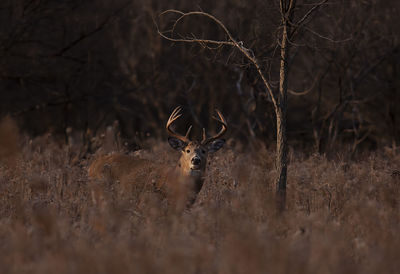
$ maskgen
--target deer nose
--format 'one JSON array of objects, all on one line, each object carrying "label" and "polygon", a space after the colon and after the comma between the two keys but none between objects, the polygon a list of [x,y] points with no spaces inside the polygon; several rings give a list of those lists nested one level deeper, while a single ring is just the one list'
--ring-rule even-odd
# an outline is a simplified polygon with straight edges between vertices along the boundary
[{"label": "deer nose", "polygon": [[193,157],[195,158],[192,158],[191,162],[193,163],[191,164],[198,165],[201,163],[201,159],[197,157]]}]

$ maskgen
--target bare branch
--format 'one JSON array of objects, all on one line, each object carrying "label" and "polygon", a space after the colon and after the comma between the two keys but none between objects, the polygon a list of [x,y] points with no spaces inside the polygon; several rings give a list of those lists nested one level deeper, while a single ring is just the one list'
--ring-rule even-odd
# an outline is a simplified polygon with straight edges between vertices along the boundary
[{"label": "bare branch", "polygon": [[320,76],[316,76],[313,82],[313,83],[309,89],[302,91],[294,91],[290,89],[288,89],[288,92],[293,95],[298,96],[302,96],[307,94],[314,89],[315,86],[318,81],[319,78],[320,80]]},{"label": "bare branch", "polygon": [[320,7],[325,4],[328,0],[324,0],[319,3],[317,3],[300,19],[295,25],[294,23],[294,28],[292,32],[292,34],[296,32],[297,30],[297,29],[301,28],[305,21],[310,17],[312,13],[318,9]]},{"label": "bare branch", "polygon": [[168,41],[179,42],[197,43],[201,44],[205,43],[206,44],[225,45],[235,46],[233,42],[225,41],[210,40],[206,39],[190,38],[172,38],[167,36],[158,30],[159,35],[165,39],[170,40]]},{"label": "bare branch", "polygon": [[317,36],[320,38],[327,40],[333,43],[341,43],[349,41],[353,39],[354,38],[350,37],[345,39],[339,40],[335,40],[329,37],[324,36],[309,28],[305,26],[304,25],[304,29],[308,30],[308,31]]},{"label": "bare branch", "polygon": [[[236,41],[223,23],[215,17],[205,12],[199,11],[185,13],[177,10],[166,10],[159,15],[164,15],[168,13],[173,13],[181,15],[176,19],[171,30],[166,32],[162,32],[160,31],[156,22],[155,23],[157,31],[161,37],[170,41],[177,42],[198,43],[204,47],[207,44],[212,44],[220,46],[226,45],[234,47],[240,51],[255,67],[265,86],[270,96],[275,109],[277,109],[278,105],[272,89],[269,83],[266,79],[264,75],[252,50],[245,47],[244,46],[242,41]],[[201,39],[193,37],[173,38],[172,36],[175,30],[178,23],[184,18],[193,15],[197,15],[204,16],[210,19],[218,25],[224,32],[227,36],[229,40],[221,40]],[[167,37],[166,33],[170,33],[172,35]]]},{"label": "bare branch", "polygon": [[74,47],[81,42],[86,39],[89,38],[104,29],[106,25],[108,25],[111,21],[115,19],[117,14],[127,7],[127,6],[131,4],[130,2],[126,2],[126,3],[117,9],[111,14],[104,19],[96,28],[86,33],[81,34],[80,36],[61,49],[56,53],[55,52],[54,56],[63,56],[65,52],[69,51],[70,49]]}]

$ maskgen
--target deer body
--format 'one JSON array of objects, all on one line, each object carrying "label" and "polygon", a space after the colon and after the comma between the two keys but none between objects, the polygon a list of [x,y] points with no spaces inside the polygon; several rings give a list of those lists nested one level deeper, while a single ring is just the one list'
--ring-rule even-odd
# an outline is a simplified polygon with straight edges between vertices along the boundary
[{"label": "deer body", "polygon": [[172,113],[166,125],[166,128],[170,136],[168,139],[170,146],[176,150],[180,151],[181,155],[176,166],[172,168],[158,165],[151,161],[137,158],[132,156],[117,154],[102,156],[97,159],[90,165],[89,172],[89,177],[100,179],[109,178],[114,180],[118,180],[123,184],[135,184],[141,175],[151,176],[146,180],[151,180],[155,187],[165,193],[168,198],[183,201],[190,204],[194,202],[203,185],[208,153],[217,151],[222,147],[225,141],[219,138],[225,133],[227,126],[225,119],[219,111],[217,111],[219,118],[213,118],[223,124],[222,128],[218,134],[210,138],[206,138],[205,130],[203,128],[203,138],[200,142],[190,140],[189,137],[191,126],[189,128],[185,136],[180,135],[171,129],[173,122],[181,116],[180,111],[180,107],[178,107]]}]

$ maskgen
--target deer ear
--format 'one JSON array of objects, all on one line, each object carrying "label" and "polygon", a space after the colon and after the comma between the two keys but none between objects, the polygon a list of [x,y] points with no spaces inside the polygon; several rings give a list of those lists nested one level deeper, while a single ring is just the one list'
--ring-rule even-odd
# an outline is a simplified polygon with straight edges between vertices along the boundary
[{"label": "deer ear", "polygon": [[217,151],[221,148],[222,148],[225,143],[225,140],[223,139],[218,139],[214,141],[209,144],[208,151],[212,153],[212,152],[216,152]]},{"label": "deer ear", "polygon": [[169,137],[168,140],[169,143],[172,148],[176,150],[182,150],[187,144],[181,140],[178,139],[174,137]]}]

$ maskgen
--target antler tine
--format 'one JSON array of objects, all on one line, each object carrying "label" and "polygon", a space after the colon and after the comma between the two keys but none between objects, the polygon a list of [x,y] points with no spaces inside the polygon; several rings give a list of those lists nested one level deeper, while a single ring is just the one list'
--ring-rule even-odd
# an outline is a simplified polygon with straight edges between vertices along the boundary
[{"label": "antler tine", "polygon": [[217,109],[216,110],[218,117],[214,116],[212,118],[223,125],[220,131],[215,135],[207,139],[205,130],[203,127],[203,138],[201,143],[204,144],[210,143],[211,142],[219,138],[223,135],[224,135],[227,130],[227,123],[224,117],[221,112]]},{"label": "antler tine", "polygon": [[219,117],[218,119],[216,116],[213,116],[213,119],[223,124],[223,127],[224,125],[227,129],[227,122],[221,112],[217,109],[216,110],[217,113]]},{"label": "antler tine", "polygon": [[177,133],[173,130],[171,129],[171,125],[179,118],[183,115],[180,112],[182,108],[183,107],[179,106],[174,109],[169,118],[166,125],[166,129],[169,134],[170,135],[184,142],[188,143],[190,142],[189,137],[190,131],[192,126],[190,126],[186,134],[186,136],[181,135]]},{"label": "antler tine", "polygon": [[186,133],[185,138],[187,138],[189,141],[190,137],[190,133],[192,128],[192,125],[190,125]]},{"label": "antler tine", "polygon": [[182,114],[179,113],[182,108],[183,107],[179,106],[175,108],[171,114],[168,120],[167,125],[167,126],[171,124],[180,117],[181,117]]},{"label": "antler tine", "polygon": [[203,128],[202,133],[202,139],[201,143],[204,144],[205,143],[207,139],[206,135],[206,131],[205,128]]}]

